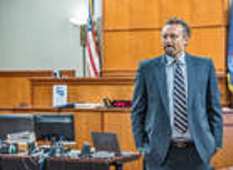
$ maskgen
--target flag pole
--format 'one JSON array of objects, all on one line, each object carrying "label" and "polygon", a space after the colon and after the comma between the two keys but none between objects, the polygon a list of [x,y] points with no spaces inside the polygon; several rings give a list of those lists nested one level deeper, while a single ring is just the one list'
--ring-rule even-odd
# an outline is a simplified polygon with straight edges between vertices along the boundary
[{"label": "flag pole", "polygon": [[83,64],[83,76],[86,77],[86,25],[81,25],[80,30],[80,43],[82,47]]}]

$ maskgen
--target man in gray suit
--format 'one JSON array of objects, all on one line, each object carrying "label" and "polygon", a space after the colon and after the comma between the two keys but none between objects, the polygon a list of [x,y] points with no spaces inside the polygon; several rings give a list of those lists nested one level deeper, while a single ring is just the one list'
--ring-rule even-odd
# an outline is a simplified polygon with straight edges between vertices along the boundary
[{"label": "man in gray suit", "polygon": [[185,51],[190,35],[190,27],[182,20],[177,18],[173,18],[167,21],[161,32],[162,44],[164,48],[165,54],[161,56],[141,62],[137,71],[135,82],[134,93],[131,118],[134,137],[136,145],[140,152],[143,153],[146,170],[207,170],[211,169],[210,162],[211,158],[222,146],[222,126],[223,126],[220,100],[220,95],[214,66],[211,59],[188,55]]}]

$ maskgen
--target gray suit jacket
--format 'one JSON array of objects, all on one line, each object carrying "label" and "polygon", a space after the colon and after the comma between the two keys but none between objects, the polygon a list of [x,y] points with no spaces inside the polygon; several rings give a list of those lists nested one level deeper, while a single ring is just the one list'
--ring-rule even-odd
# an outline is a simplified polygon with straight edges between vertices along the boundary
[{"label": "gray suit jacket", "polygon": [[[153,58],[140,63],[136,76],[135,83],[131,118],[134,137],[137,148],[144,147],[146,148],[146,153],[145,157],[159,163],[162,163],[169,149],[171,138],[171,130],[170,119],[168,111],[168,96],[166,80],[165,63],[164,56]],[[189,130],[198,152],[202,160],[207,163],[209,162],[216,148],[222,147],[222,135],[223,131],[222,128],[223,124],[222,120],[221,105],[219,100],[220,96],[215,70],[212,60],[208,58],[204,58],[193,56],[186,54],[187,71],[188,81],[188,116]]]}]

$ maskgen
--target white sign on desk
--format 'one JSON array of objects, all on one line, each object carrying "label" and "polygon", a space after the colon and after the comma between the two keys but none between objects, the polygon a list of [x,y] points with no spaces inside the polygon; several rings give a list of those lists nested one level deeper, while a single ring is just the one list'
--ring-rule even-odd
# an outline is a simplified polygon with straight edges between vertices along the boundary
[{"label": "white sign on desk", "polygon": [[55,107],[67,104],[67,85],[54,85],[53,88],[53,107]]}]

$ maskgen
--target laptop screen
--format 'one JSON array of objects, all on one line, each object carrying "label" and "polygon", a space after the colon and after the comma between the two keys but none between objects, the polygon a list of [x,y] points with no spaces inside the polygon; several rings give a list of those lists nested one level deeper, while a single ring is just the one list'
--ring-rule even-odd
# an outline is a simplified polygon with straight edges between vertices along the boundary
[{"label": "laptop screen", "polygon": [[117,135],[113,133],[97,132],[92,132],[92,138],[94,146],[97,152],[98,151],[103,151],[114,152],[117,156],[121,154],[121,152],[117,137]]}]

